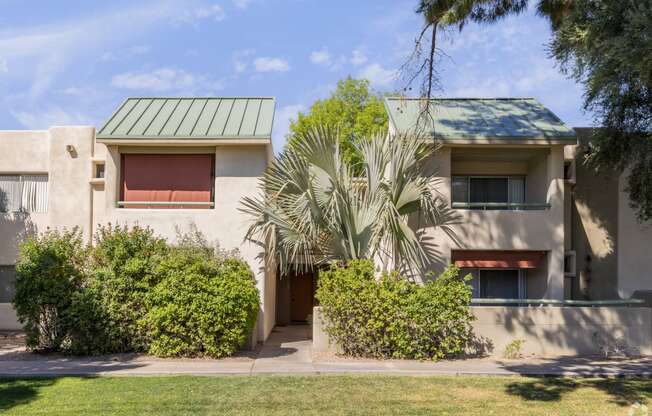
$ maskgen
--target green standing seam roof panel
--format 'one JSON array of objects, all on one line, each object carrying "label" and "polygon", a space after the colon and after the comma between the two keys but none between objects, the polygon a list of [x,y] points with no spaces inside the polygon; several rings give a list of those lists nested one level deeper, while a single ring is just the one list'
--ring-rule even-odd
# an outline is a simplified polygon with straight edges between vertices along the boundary
[{"label": "green standing seam roof panel", "polygon": [[225,99],[220,102],[219,107],[216,112],[212,123],[208,133],[209,136],[221,136],[223,133],[233,105],[234,101],[233,99]]},{"label": "green standing seam roof panel", "polygon": [[[457,139],[559,139],[571,142],[576,140],[575,132],[564,124],[558,117],[536,100],[531,98],[447,98],[427,100],[411,98],[387,97],[384,102],[392,123],[398,131],[407,131],[415,129],[420,118],[421,128],[444,140]],[[430,117],[424,117],[427,102]]]},{"label": "green standing seam roof panel", "polygon": [[185,139],[256,138],[267,139],[271,138],[275,107],[275,99],[254,97],[250,98],[239,97],[231,98],[212,97],[184,98],[148,98],[130,98],[125,101],[99,131],[97,137],[101,139],[137,139],[141,140],[154,139]]},{"label": "green standing seam roof panel", "polygon": [[274,113],[274,102],[270,100],[263,100],[262,99],[255,132],[255,136],[271,136]]}]

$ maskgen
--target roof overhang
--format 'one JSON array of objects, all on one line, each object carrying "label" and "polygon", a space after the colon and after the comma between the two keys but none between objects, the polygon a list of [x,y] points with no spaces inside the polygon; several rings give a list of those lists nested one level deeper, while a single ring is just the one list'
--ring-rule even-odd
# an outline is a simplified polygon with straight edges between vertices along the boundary
[{"label": "roof overhang", "polygon": [[[572,145],[577,145],[577,136],[557,137],[544,137],[544,136],[524,138],[525,137],[475,137],[467,137],[463,138],[455,137],[437,137],[436,140],[440,143],[446,145],[525,145],[529,146]],[[430,139],[423,139],[429,141]]]},{"label": "roof overhang", "polygon": [[131,137],[127,139],[110,137],[105,137],[98,135],[96,142],[108,145],[132,145],[147,146],[151,145],[162,146],[168,145],[173,146],[187,145],[192,146],[198,146],[235,145],[266,145],[271,144],[271,137],[266,137],[263,138],[259,137],[246,138],[242,137],[222,137],[194,139],[192,138],[164,138],[158,137],[154,138],[148,137],[137,138]]}]

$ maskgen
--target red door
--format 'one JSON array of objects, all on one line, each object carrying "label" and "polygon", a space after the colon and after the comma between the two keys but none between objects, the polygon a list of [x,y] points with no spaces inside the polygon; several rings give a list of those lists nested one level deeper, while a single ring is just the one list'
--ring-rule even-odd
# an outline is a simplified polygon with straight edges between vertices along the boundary
[{"label": "red door", "polygon": [[299,273],[291,276],[290,289],[291,294],[290,311],[290,317],[292,321],[306,321],[308,315],[312,314],[313,300],[314,296],[313,285],[313,277],[311,273]]}]

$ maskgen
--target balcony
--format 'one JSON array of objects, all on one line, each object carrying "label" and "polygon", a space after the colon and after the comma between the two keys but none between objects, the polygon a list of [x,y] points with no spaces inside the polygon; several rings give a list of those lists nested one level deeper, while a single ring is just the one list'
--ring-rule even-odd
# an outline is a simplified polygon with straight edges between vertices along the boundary
[{"label": "balcony", "polygon": [[530,211],[551,209],[547,199],[550,180],[548,169],[549,149],[541,148],[530,149],[518,148],[453,148],[451,154],[451,197],[453,209],[488,211],[492,210],[505,211]]},{"label": "balcony", "polygon": [[545,210],[551,207],[549,203],[525,203],[493,202],[452,202],[452,209],[483,210],[508,210],[517,211],[540,210]]}]

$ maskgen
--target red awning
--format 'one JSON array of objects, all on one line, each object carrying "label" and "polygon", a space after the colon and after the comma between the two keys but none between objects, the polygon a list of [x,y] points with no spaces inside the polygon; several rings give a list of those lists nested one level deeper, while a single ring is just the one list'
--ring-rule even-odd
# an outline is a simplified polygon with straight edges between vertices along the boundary
[{"label": "red awning", "polygon": [[460,250],[456,250],[452,252],[452,261],[457,267],[464,268],[505,268],[528,269],[534,269],[538,267],[540,262],[545,257],[546,251],[508,251]]},{"label": "red awning", "polygon": [[[122,179],[121,200],[128,202],[190,202],[190,205],[155,205],[156,208],[209,208],[212,200],[214,177],[213,170],[214,154],[122,154]],[[147,208],[151,206],[144,205],[129,205],[129,208]],[[206,205],[195,203],[207,203]]]}]

